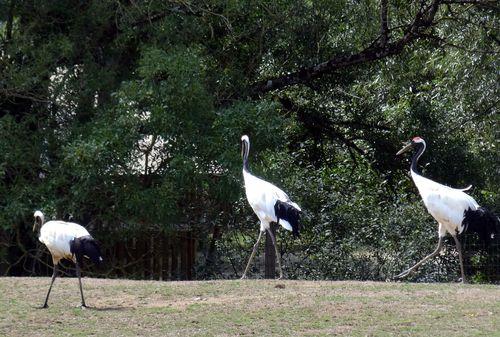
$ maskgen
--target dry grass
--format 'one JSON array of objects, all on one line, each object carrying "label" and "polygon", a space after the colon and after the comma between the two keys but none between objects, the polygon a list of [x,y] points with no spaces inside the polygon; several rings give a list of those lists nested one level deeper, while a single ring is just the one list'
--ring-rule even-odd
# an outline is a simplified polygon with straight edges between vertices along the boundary
[{"label": "dry grass", "polygon": [[500,336],[500,286],[487,285],[382,283],[372,282],[349,282],[276,281],[270,280],[176,282],[93,279],[83,279],[87,304],[92,308],[84,310],[78,308],[79,298],[77,280],[72,278],[58,278],[52,291],[48,309],[37,309],[43,302],[50,278],[0,278],[0,336],[256,336],[325,336],[340,335],[369,336]]}]

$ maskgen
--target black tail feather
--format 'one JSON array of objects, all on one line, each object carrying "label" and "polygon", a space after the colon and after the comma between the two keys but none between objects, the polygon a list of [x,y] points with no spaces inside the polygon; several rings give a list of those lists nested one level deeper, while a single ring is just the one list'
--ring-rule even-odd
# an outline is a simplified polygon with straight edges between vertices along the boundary
[{"label": "black tail feather", "polygon": [[469,209],[464,212],[464,218],[462,223],[464,227],[464,233],[477,233],[482,242],[487,246],[491,243],[492,239],[499,235],[500,235],[500,220],[498,216],[486,208],[484,207],[480,207],[476,210]]},{"label": "black tail feather", "polygon": [[70,241],[70,249],[71,253],[75,256],[77,261],[79,265],[83,265],[83,257],[86,256],[91,259],[94,264],[99,265],[103,261],[98,243],[95,239],[90,236],[85,236],[77,238]]},{"label": "black tail feather", "polygon": [[274,206],[275,214],[277,218],[279,225],[279,220],[281,219],[285,220],[290,223],[292,227],[292,231],[294,238],[300,237],[300,225],[299,223],[301,211],[300,211],[288,203],[277,200]]}]

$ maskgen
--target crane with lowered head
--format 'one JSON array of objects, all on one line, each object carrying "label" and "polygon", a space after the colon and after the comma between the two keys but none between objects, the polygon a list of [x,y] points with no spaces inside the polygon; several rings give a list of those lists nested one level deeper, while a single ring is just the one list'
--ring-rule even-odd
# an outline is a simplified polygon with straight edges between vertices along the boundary
[{"label": "crane with lowered head", "polygon": [[83,226],[72,222],[58,221],[57,220],[44,222],[44,214],[40,211],[36,211],[34,214],[35,221],[33,227],[33,231],[40,227],[39,241],[43,243],[48,249],[52,257],[54,268],[51,283],[47,293],[43,308],[47,308],[49,296],[58,271],[59,262],[63,259],[67,259],[74,262],[76,266],[76,272],[79,282],[79,286],[81,297],[81,308],[87,307],[85,301],[82,288],[81,277],[81,271],[80,269],[83,264],[83,258],[86,257],[90,259],[96,264],[100,264],[103,260],[98,243]]}]

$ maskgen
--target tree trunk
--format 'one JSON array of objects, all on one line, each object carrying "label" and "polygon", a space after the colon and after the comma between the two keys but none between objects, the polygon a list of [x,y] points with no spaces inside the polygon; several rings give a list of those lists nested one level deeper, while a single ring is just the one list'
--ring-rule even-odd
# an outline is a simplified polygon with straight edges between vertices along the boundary
[{"label": "tree trunk", "polygon": [[[265,253],[265,278],[270,279],[274,279],[276,274],[275,271],[276,262],[276,258],[275,249],[273,245],[272,240],[268,232],[266,230]],[[276,224],[271,222],[271,230],[276,239]]]},{"label": "tree trunk", "polygon": [[13,20],[14,14],[13,16],[14,8],[14,2],[15,1],[11,0],[10,3],[9,7],[7,20],[5,32],[5,39],[6,41],[10,41],[12,38]]},{"label": "tree trunk", "polygon": [[206,268],[207,272],[211,275],[214,275],[216,270],[217,254],[217,245],[216,247],[217,240],[219,240],[221,236],[221,230],[220,226],[216,225],[214,225],[211,239],[208,247],[206,262]]}]

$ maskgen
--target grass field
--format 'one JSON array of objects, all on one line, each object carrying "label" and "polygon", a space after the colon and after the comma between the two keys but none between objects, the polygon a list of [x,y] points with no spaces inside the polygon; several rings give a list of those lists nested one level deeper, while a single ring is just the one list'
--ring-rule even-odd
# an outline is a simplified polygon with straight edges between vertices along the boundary
[{"label": "grass field", "polygon": [[333,282],[254,280],[171,282],[94,279],[83,278],[86,301],[90,308],[85,310],[78,307],[79,301],[78,280],[73,278],[58,278],[52,291],[48,309],[37,309],[43,302],[50,278],[0,278],[0,336],[233,336],[330,336],[334,335],[375,336],[500,336],[500,287],[491,285],[427,284],[360,282]]}]

